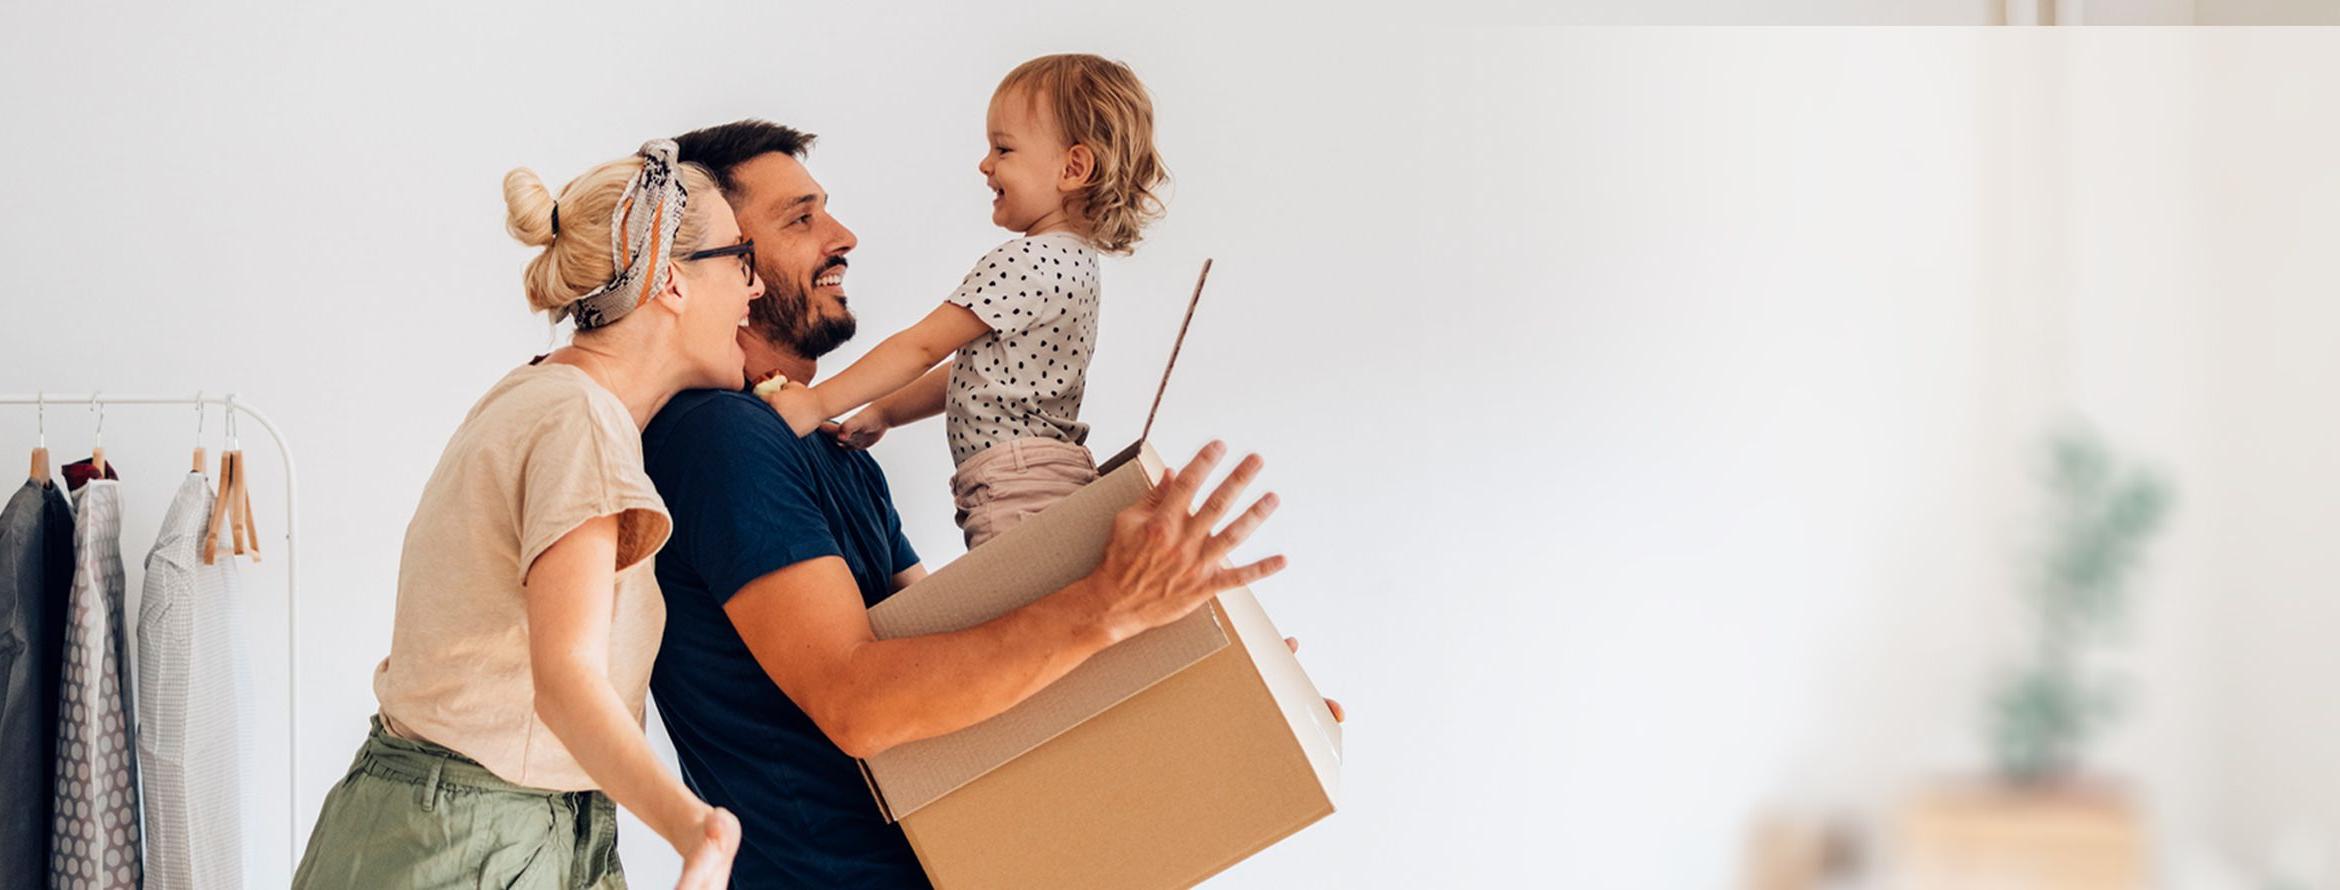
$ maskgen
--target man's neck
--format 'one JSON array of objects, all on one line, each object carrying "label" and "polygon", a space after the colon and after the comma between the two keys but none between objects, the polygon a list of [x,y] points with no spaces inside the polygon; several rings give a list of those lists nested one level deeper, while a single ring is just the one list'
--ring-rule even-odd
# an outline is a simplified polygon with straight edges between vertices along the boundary
[{"label": "man's neck", "polygon": [[761,336],[743,328],[737,338],[745,356],[745,373],[747,384],[753,385],[776,373],[794,382],[810,385],[817,371],[817,361],[797,354],[792,350],[771,343]]}]

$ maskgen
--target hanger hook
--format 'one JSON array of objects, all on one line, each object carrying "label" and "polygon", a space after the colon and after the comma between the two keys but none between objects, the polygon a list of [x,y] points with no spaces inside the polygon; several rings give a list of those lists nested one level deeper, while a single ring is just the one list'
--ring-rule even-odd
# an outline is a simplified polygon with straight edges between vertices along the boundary
[{"label": "hanger hook", "polygon": [[225,433],[229,441],[229,449],[234,450],[240,450],[240,431],[235,412],[235,394],[231,392],[225,395]]},{"label": "hanger hook", "polygon": [[36,391],[36,407],[38,438],[38,447],[45,449],[45,391]]},{"label": "hanger hook", "polygon": [[103,426],[105,414],[99,393],[93,392],[90,398],[90,406],[97,416],[95,440],[96,445],[102,447]]},{"label": "hanger hook", "polygon": [[197,445],[200,446],[205,423],[204,400],[203,392],[199,390],[196,394],[194,408],[197,419],[196,438]]}]

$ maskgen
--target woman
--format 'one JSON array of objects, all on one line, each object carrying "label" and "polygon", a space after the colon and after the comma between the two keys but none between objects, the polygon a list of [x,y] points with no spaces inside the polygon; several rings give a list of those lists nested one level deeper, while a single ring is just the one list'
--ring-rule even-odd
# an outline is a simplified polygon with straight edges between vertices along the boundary
[{"label": "woman", "polygon": [[671,396],[687,388],[743,386],[736,330],[763,289],[732,213],[704,169],[676,163],[672,141],[649,142],[637,156],[601,165],[564,187],[557,201],[529,170],[513,170],[504,180],[510,234],[542,252],[527,267],[524,290],[533,308],[577,323],[573,343],[510,373],[476,404],[454,434],[427,486],[404,540],[391,652],[374,674],[380,714],[345,779],[329,793],[294,882],[300,888],[457,887],[621,887],[612,800],[635,813],[686,858],[683,887],[722,887],[740,832],[731,814],[707,806],[656,760],[641,728],[648,676],[661,636],[665,610],[648,560],[667,538],[670,517],[642,468],[639,430]]}]

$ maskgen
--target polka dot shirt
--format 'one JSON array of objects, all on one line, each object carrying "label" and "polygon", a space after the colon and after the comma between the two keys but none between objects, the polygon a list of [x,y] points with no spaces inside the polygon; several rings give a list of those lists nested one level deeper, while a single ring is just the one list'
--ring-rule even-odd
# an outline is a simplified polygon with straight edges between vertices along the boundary
[{"label": "polka dot shirt", "polygon": [[959,349],[946,400],[946,431],[955,463],[961,463],[993,445],[1019,437],[1046,437],[1083,445],[1089,428],[1078,420],[1088,362],[1093,354],[1099,300],[1098,255],[1079,237],[1065,232],[1008,240],[981,259],[948,301],[972,310],[992,330]]}]

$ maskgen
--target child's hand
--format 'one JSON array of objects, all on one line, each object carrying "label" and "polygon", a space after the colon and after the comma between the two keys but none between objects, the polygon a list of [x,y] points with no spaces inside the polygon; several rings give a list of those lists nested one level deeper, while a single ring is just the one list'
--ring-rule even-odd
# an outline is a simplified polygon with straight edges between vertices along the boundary
[{"label": "child's hand", "polygon": [[840,444],[853,449],[867,449],[880,440],[891,425],[873,407],[857,412],[839,425],[831,425],[834,436]]},{"label": "child's hand", "polygon": [[754,392],[768,403],[790,427],[793,434],[799,437],[808,435],[826,421],[819,399],[810,388],[777,375],[756,385]]}]

